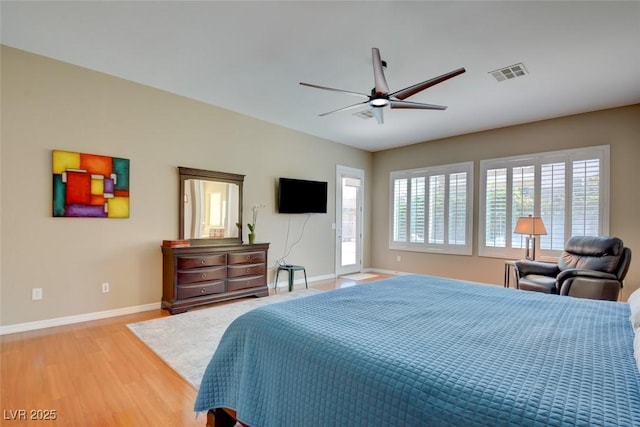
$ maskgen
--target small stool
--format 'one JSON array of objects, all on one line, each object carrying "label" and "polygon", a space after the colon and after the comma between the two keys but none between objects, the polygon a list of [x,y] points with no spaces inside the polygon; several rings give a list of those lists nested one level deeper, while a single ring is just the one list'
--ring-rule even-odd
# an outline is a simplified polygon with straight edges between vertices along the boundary
[{"label": "small stool", "polygon": [[278,278],[280,271],[284,270],[288,272],[288,284],[289,292],[291,292],[293,288],[294,274],[295,271],[303,270],[305,281],[305,287],[308,288],[307,278],[306,271],[304,266],[296,265],[279,265],[277,269],[275,281],[275,288],[277,293]]}]

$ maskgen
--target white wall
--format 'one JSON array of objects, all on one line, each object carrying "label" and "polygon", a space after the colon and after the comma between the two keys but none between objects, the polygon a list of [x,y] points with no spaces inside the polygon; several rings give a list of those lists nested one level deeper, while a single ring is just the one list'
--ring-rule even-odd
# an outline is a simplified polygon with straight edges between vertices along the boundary
[{"label": "white wall", "polygon": [[[334,234],[330,226],[334,220],[335,169],[338,163],[362,169],[371,177],[372,154],[348,147],[124,80],[3,46],[2,50],[1,221],[0,325],[9,325],[160,302],[161,296],[161,240],[178,238],[178,184],[177,165],[246,175],[244,188],[245,224],[251,220],[251,205],[266,204],[259,214],[257,228],[258,241],[271,243],[270,264],[283,255],[285,235],[290,222],[292,237],[298,238],[305,215],[280,215],[275,212],[275,183],[279,176],[329,181],[329,214],[315,214],[310,218],[303,237],[287,260],[305,266],[310,277],[333,275],[335,259]],[[131,203],[130,219],[52,218],[52,149],[130,158]],[[31,301],[31,288],[43,288],[44,299],[40,301]],[[111,291],[103,295],[100,284],[105,281],[111,283]],[[368,266],[369,252],[367,248],[364,264]]]}]

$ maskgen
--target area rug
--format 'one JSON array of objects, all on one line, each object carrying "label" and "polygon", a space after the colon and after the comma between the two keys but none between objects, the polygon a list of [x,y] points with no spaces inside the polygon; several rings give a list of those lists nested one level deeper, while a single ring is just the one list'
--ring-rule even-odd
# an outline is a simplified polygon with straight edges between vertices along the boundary
[{"label": "area rug", "polygon": [[357,281],[364,280],[372,278],[379,276],[375,274],[363,273],[358,273],[356,274],[347,275],[343,276],[340,276],[340,278],[345,279],[353,280]]},{"label": "area rug", "polygon": [[323,292],[315,289],[305,289],[261,298],[252,298],[213,307],[126,325],[137,337],[182,377],[195,388],[198,389],[206,367],[228,325],[236,318],[254,308],[277,302],[284,301],[316,294]]}]

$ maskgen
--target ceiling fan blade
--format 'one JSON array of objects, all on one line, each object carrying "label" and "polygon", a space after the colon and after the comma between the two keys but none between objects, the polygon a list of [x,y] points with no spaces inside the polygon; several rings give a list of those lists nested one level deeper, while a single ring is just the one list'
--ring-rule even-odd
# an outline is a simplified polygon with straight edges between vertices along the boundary
[{"label": "ceiling fan blade", "polygon": [[361,93],[350,91],[339,89],[322,86],[301,82],[298,83],[301,85],[319,89],[337,92],[344,93],[360,97],[369,99],[369,95]]},{"label": "ceiling fan blade", "polygon": [[387,95],[389,92],[388,84],[387,84],[384,73],[382,59],[381,61],[380,53],[378,48],[372,48],[372,58],[374,74],[375,90],[375,96],[380,96]]},{"label": "ceiling fan blade", "polygon": [[428,88],[452,78],[465,72],[465,68],[460,68],[453,71],[417,84],[413,85],[390,94],[390,97],[394,97],[398,99],[402,100],[416,94],[417,93]]},{"label": "ceiling fan blade", "polygon": [[363,102],[344,107],[331,111],[325,113],[319,114],[320,117],[324,116],[338,112],[352,109],[366,105],[369,101],[365,101]]},{"label": "ceiling fan blade", "polygon": [[379,125],[384,123],[383,115],[383,110],[381,107],[372,107],[371,110]]},{"label": "ceiling fan blade", "polygon": [[447,106],[420,103],[405,101],[398,101],[390,100],[390,108],[395,109],[415,109],[438,110],[443,110],[447,109]]}]

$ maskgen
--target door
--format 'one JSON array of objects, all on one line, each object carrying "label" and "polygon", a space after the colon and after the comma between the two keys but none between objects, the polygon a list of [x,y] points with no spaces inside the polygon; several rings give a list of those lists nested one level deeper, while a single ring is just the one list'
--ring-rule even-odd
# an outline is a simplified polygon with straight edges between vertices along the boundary
[{"label": "door", "polygon": [[336,276],[359,272],[362,270],[362,248],[364,176],[363,170],[337,165],[336,188]]}]

